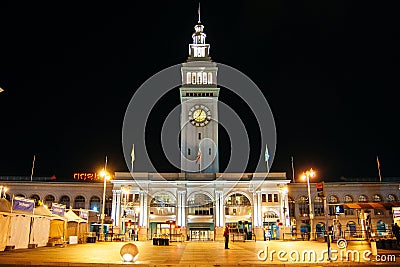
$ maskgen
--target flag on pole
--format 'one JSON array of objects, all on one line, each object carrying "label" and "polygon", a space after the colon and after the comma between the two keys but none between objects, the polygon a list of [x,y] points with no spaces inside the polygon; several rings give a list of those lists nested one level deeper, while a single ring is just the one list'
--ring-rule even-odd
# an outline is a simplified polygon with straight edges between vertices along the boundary
[{"label": "flag on pole", "polygon": [[134,144],[132,144],[131,159],[131,164],[132,170],[133,172],[133,167],[135,159],[135,155]]},{"label": "flag on pole", "polygon": [[376,159],[377,163],[378,173],[380,181],[381,182],[382,181],[380,169],[381,165],[380,164],[380,162],[377,154]]},{"label": "flag on pole", "polygon": [[197,154],[196,162],[197,164],[200,160],[201,158],[201,154],[200,147]]},{"label": "flag on pole", "polygon": [[270,157],[267,144],[266,143],[265,154],[265,163],[266,161],[267,172],[269,172],[269,159]]}]

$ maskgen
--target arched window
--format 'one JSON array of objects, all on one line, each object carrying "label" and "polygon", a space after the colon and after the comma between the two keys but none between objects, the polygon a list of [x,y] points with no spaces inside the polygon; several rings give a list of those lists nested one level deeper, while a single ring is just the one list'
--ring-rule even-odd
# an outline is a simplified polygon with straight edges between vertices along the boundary
[{"label": "arched window", "polygon": [[289,196],[288,196],[289,212],[289,217],[295,217],[295,202],[293,198]]},{"label": "arched window", "polygon": [[334,195],[330,195],[329,197],[329,201],[328,201],[330,205],[329,206],[329,215],[331,215],[332,216],[336,214],[336,209],[335,211],[336,206],[331,204],[335,204],[339,203],[339,199],[338,197]]},{"label": "arched window", "polygon": [[107,216],[111,216],[112,206],[112,197],[108,196],[106,196],[105,209],[105,213]]},{"label": "arched window", "polygon": [[244,215],[251,215],[251,203],[249,199],[244,195],[240,193],[234,193],[226,198],[225,207],[225,215],[241,216]]},{"label": "arched window", "polygon": [[321,197],[317,196],[316,196],[314,200],[314,215],[319,216],[323,216],[324,214],[324,208],[323,199]]},{"label": "arched window", "polygon": [[171,215],[175,214],[176,200],[174,196],[170,193],[166,192],[161,192],[163,193],[159,193],[155,194],[150,203],[150,214],[159,215]]},{"label": "arched window", "polygon": [[52,195],[47,195],[44,200],[44,204],[49,208],[53,207],[52,206],[52,203],[55,202],[55,197]]},{"label": "arched window", "polygon": [[17,193],[19,194],[15,194],[15,196],[21,197],[25,198],[25,195],[21,193]]},{"label": "arched window", "polygon": [[85,197],[84,197],[80,195],[78,196],[76,196],[74,202],[74,209],[85,209]]},{"label": "arched window", "polygon": [[65,205],[67,209],[70,207],[70,197],[65,195],[64,195],[60,197],[60,204]]},{"label": "arched window", "polygon": [[29,198],[34,200],[35,201],[35,205],[37,208],[40,198],[40,196],[36,194],[32,194]]},{"label": "arched window", "polygon": [[100,203],[100,198],[96,196],[92,196],[90,199],[90,204],[89,202],[90,208],[90,210],[97,211],[101,212]]},{"label": "arched window", "polygon": [[[383,199],[380,195],[376,194],[374,194],[372,198],[372,201],[375,202],[382,202],[383,200]],[[382,209],[380,209],[374,208],[374,215],[385,215],[385,211]]]},{"label": "arched window", "polygon": [[377,194],[374,194],[372,198],[372,201],[375,202],[382,202],[383,200],[381,196]]},{"label": "arched window", "polygon": [[11,196],[10,195],[6,193],[5,196],[5,198],[9,201],[11,201]]},{"label": "arched window", "polygon": [[396,195],[392,194],[388,194],[387,199],[388,202],[396,202],[397,200],[397,199]]},{"label": "arched window", "polygon": [[368,199],[366,195],[360,195],[358,198],[358,202],[368,202]]},{"label": "arched window", "polygon": [[349,195],[345,195],[344,198],[344,203],[352,203],[353,201],[353,197]]},{"label": "arched window", "polygon": [[305,196],[300,196],[298,201],[299,205],[299,212],[300,216],[308,216],[309,214],[309,207],[308,198]]},{"label": "arched window", "polygon": [[213,215],[213,204],[212,200],[208,195],[201,193],[195,193],[195,194],[191,196],[188,200],[189,209],[188,214],[191,215]]}]

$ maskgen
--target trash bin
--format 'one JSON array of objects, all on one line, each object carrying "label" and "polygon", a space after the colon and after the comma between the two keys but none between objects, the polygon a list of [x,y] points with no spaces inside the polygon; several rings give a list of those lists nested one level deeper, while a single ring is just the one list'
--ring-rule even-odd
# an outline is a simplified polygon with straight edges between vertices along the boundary
[{"label": "trash bin", "polygon": [[153,245],[159,245],[159,238],[153,238]]},{"label": "trash bin", "polygon": [[169,240],[167,237],[164,242],[165,242],[164,245],[169,246]]},{"label": "trash bin", "polygon": [[93,236],[88,236],[87,239],[87,243],[96,243],[96,239],[97,237],[96,236],[92,237]]}]

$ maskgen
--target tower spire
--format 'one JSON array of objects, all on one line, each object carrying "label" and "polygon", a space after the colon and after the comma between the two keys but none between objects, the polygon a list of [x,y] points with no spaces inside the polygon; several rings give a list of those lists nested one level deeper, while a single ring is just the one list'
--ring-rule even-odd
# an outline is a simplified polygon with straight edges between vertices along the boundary
[{"label": "tower spire", "polygon": [[201,23],[201,18],[200,13],[201,15],[200,8],[200,3],[199,1],[198,10],[198,23]]}]

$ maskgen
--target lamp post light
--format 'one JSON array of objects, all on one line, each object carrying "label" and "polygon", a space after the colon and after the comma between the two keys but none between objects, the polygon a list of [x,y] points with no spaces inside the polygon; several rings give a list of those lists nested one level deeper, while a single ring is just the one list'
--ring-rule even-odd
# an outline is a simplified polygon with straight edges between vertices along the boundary
[{"label": "lamp post light", "polygon": [[104,241],[104,225],[105,213],[106,189],[106,185],[107,179],[110,179],[110,177],[106,170],[107,166],[107,156],[105,162],[105,167],[100,173],[100,177],[102,177],[104,181],[103,188],[103,199],[101,217],[101,226],[99,236],[99,240]]},{"label": "lamp post light", "polygon": [[307,172],[303,172],[302,176],[303,180],[307,179],[308,195],[309,209],[310,227],[310,240],[314,240],[314,238],[312,234],[314,227],[313,223],[314,217],[312,206],[311,198],[310,185],[310,177],[315,177],[315,171],[311,168],[312,169],[305,171]]}]

